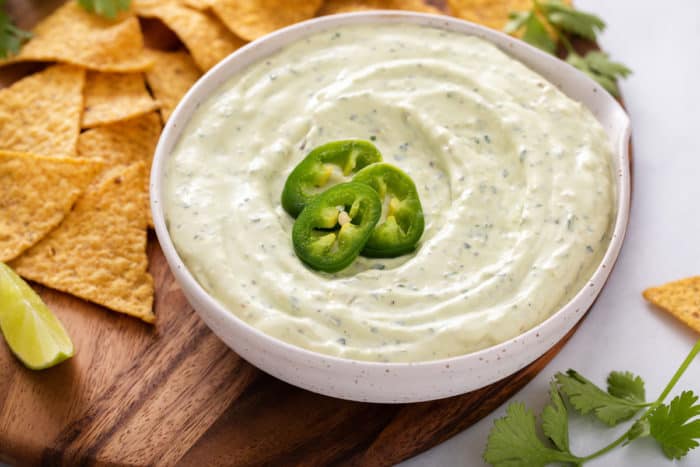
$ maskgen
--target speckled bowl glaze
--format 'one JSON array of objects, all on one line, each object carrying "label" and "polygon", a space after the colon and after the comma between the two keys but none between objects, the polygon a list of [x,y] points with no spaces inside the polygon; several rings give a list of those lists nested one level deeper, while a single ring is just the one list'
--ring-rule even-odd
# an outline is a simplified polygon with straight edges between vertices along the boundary
[{"label": "speckled bowl glaze", "polygon": [[[202,77],[179,104],[162,133],[155,155],[151,178],[151,204],[156,233],[165,256],[176,279],[191,304],[212,331],[243,358],[271,375],[297,386],[322,394],[351,400],[387,403],[417,402],[447,397],[475,390],[508,376],[531,363],[550,349],[582,318],[601,290],[621,249],[629,214],[630,190],[629,154],[630,122],[624,110],[603,88],[567,64],[507,35],[457,19],[441,16],[382,11],[329,16],[311,20],[275,32],[236,51]],[[173,148],[194,112],[214,91],[244,68],[274,53],[284,46],[305,36],[344,25],[375,23],[409,23],[440,28],[479,37],[490,42],[539,73],[556,85],[566,94],[589,108],[605,129],[613,145],[617,200],[617,214],[611,241],[602,262],[585,286],[565,305],[545,321],[521,335],[495,346],[477,352],[442,360],[411,363],[380,363],[350,360],[323,355],[291,345],[264,334],[238,318],[204,290],[191,274],[173,246],[165,221],[162,205],[164,168]]]}]

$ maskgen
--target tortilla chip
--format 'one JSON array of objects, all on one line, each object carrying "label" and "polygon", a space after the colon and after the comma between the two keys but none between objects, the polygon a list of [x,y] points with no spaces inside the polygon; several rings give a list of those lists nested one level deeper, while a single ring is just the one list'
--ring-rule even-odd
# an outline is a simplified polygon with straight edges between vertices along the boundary
[{"label": "tortilla chip", "polygon": [[699,333],[700,333],[700,276],[696,276],[665,284],[658,287],[649,288],[643,292],[644,298],[684,323]]},{"label": "tortilla chip", "polygon": [[[532,9],[533,4],[533,0],[447,0],[448,5],[453,15],[497,30],[502,30],[509,20],[508,15],[514,11],[528,11]],[[556,33],[545,24],[546,28],[552,37],[556,38]],[[561,0],[566,4],[571,4],[571,0]]]},{"label": "tortilla chip", "polygon": [[228,55],[246,43],[243,40],[233,34],[216,18],[207,13],[196,11],[176,3],[165,1],[146,1],[137,2],[134,6],[135,10],[139,16],[158,18],[176,34],[189,50],[197,66],[203,71],[207,71]]},{"label": "tortilla chip", "polygon": [[151,90],[161,105],[160,110],[163,121],[167,122],[170,115],[181,99],[202,74],[187,51],[168,52],[149,50],[149,53],[155,65],[146,73],[146,79]]},{"label": "tortilla chip", "polygon": [[[102,177],[109,177],[116,171],[121,171],[125,167],[141,161],[145,164],[147,173],[146,182],[143,187],[143,191],[148,197],[149,187],[150,170],[154,153],[162,127],[160,119],[156,111],[127,121],[93,128],[81,134],[78,143],[78,153],[80,157],[102,160],[107,164]],[[153,226],[149,208],[147,212],[148,225]]]},{"label": "tortilla chip", "polygon": [[533,0],[448,0],[448,4],[454,16],[486,26],[500,30],[505,26],[508,21],[508,14],[513,11],[526,11],[531,9],[533,4]]},{"label": "tortilla chip", "polygon": [[428,5],[420,0],[327,0],[318,13],[319,16],[326,15],[378,9],[393,9],[419,12],[437,14],[445,14],[434,6]]},{"label": "tortilla chip", "polygon": [[48,155],[74,156],[80,127],[80,121],[83,105],[83,89],[85,81],[85,70],[69,65],[56,65],[22,79],[7,88],[0,89],[0,149]]},{"label": "tortilla chip", "polygon": [[204,11],[210,8],[212,3],[217,0],[183,0],[182,3],[189,7],[200,11]]},{"label": "tortilla chip", "polygon": [[131,315],[150,323],[154,322],[155,316],[152,309],[154,292],[153,279],[147,271],[148,261],[146,253],[147,232],[146,226],[147,199],[143,191],[146,174],[144,163],[138,163],[130,166],[104,180],[90,189],[80,198],[61,224],[39,242],[9,264],[23,277],[102,305],[115,311]]},{"label": "tortilla chip", "polygon": [[82,122],[82,128],[89,128],[125,120],[154,111],[159,107],[159,103],[153,99],[146,88],[144,78],[141,73],[134,73],[128,74],[114,73],[89,72],[87,76],[84,94],[85,98],[85,104]]},{"label": "tortilla chip", "polygon": [[241,38],[251,41],[286,26],[312,18],[323,4],[323,0],[211,0],[210,4],[212,9],[228,28]]},{"label": "tortilla chip", "polygon": [[120,170],[137,162],[143,162],[149,171],[154,152],[158,141],[161,129],[161,122],[156,111],[151,113],[128,120],[87,130],[80,135],[78,143],[78,155],[82,158],[103,160],[108,170],[118,167]]},{"label": "tortilla chip", "polygon": [[40,156],[30,154],[0,150],[0,262],[6,262],[14,258],[39,241],[62,221],[78,198],[89,185],[103,166],[100,162],[67,158]]},{"label": "tortilla chip", "polygon": [[113,72],[129,72],[142,71],[149,67],[151,63],[143,53],[143,38],[138,21],[135,17],[124,14],[116,21],[108,20],[84,10],[74,1],[69,1],[38,24],[33,31],[33,38],[24,45],[19,54],[6,60],[0,60],[0,65],[21,61],[55,61],[69,63],[95,70]]}]

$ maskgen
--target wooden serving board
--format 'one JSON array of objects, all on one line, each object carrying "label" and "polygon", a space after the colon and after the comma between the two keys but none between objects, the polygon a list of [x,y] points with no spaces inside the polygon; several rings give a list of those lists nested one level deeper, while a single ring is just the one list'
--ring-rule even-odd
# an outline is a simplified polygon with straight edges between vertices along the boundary
[{"label": "wooden serving board", "polygon": [[[388,405],[351,402],[318,395],[282,382],[249,365],[214,336],[190,307],[169,270],[154,234],[149,235],[150,270],[155,279],[157,324],[154,328],[130,317],[122,316],[68,295],[36,285],[36,289],[68,329],[77,350],[75,357],[55,368],[39,372],[27,370],[12,356],[4,342],[0,342],[0,460],[15,465],[264,465],[341,465],[388,466],[417,454],[457,434],[491,412],[531,380],[561,349],[575,329],[541,358],[518,373],[476,392],[427,403]],[[60,0],[41,2],[9,0],[10,12],[26,28],[55,7]],[[29,68],[17,67],[0,73],[0,84],[14,79]]]}]

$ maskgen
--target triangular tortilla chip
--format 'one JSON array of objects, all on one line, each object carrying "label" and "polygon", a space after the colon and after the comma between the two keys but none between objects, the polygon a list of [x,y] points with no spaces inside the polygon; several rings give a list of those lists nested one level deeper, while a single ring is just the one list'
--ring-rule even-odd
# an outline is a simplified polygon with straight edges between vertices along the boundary
[{"label": "triangular tortilla chip", "polygon": [[669,313],[696,331],[700,333],[700,276],[696,276],[672,282],[658,287],[650,288],[644,291],[643,295],[645,299]]},{"label": "triangular tortilla chip", "polygon": [[100,162],[67,158],[41,156],[0,150],[0,262],[6,262],[14,258],[39,241],[62,221],[76,201],[92,181],[103,166]]},{"label": "triangular tortilla chip", "polygon": [[473,22],[499,30],[503,28],[507,22],[509,13],[513,11],[528,11],[532,8],[533,0],[448,0],[447,2],[453,15]]},{"label": "triangular tortilla chip", "polygon": [[82,120],[82,128],[89,128],[130,119],[156,110],[160,106],[151,96],[146,88],[144,78],[141,73],[111,73],[89,72],[87,76],[84,94],[85,98],[85,107]]},{"label": "triangular tortilla chip", "polygon": [[77,202],[74,208],[59,226],[9,265],[23,277],[96,303],[116,311],[134,316],[151,323],[156,320],[152,309],[154,289],[152,277],[147,271],[148,261],[146,253],[147,232],[146,225],[147,198],[143,192],[146,174],[144,163],[136,163],[109,177],[87,191]]},{"label": "triangular tortilla chip", "polygon": [[48,155],[74,156],[80,127],[80,120],[83,107],[83,89],[85,81],[85,71],[78,67],[67,65],[57,65],[21,79],[8,88],[0,89],[0,149]]},{"label": "triangular tortilla chip", "polygon": [[181,99],[202,74],[187,51],[167,52],[150,50],[148,51],[154,62],[154,66],[146,72],[146,80],[155,97],[161,105],[160,112],[164,122],[167,122],[170,115]]},{"label": "triangular tortilla chip", "polygon": [[0,65],[22,61],[55,61],[69,63],[95,70],[111,72],[127,72],[142,71],[150,66],[150,61],[143,53],[143,36],[137,19],[130,14],[123,14],[116,20],[112,21],[86,11],[74,1],[69,1],[39,23],[32,32],[34,36],[22,48],[19,54],[8,59],[0,61]]},{"label": "triangular tortilla chip", "polygon": [[[147,197],[149,190],[148,185],[152,160],[162,127],[160,119],[156,111],[148,114],[126,121],[94,128],[83,132],[80,136],[78,144],[78,155],[85,158],[103,160],[107,165],[102,177],[109,177],[115,170],[120,171],[126,166],[142,161],[146,167],[147,175],[143,190]],[[153,226],[149,209],[147,213],[148,225]]]},{"label": "triangular tortilla chip", "polygon": [[[451,11],[452,15],[470,21],[498,30],[502,30],[508,21],[510,12],[521,11],[528,11],[532,9],[533,4],[533,0],[446,0]],[[564,3],[570,4],[572,0],[563,0]]]},{"label": "triangular tortilla chip", "polygon": [[83,158],[103,160],[108,169],[119,168],[138,162],[143,162],[149,171],[162,126],[157,112],[151,113],[128,120],[87,130],[80,135],[78,145],[78,155]]},{"label": "triangular tortilla chip", "polygon": [[212,9],[228,28],[238,36],[249,41],[256,39],[283,27],[312,18],[323,4],[323,0],[211,0],[210,4]]},{"label": "triangular tortilla chip", "polygon": [[203,71],[207,71],[228,55],[246,43],[243,40],[231,33],[218,19],[207,13],[194,10],[170,1],[154,0],[142,0],[134,5],[134,9],[139,16],[158,18],[176,34],[189,50],[197,66]]},{"label": "triangular tortilla chip", "polygon": [[317,16],[379,9],[394,9],[436,14],[445,14],[435,7],[427,4],[421,0],[326,0],[323,5]]},{"label": "triangular tortilla chip", "polygon": [[202,11],[206,10],[210,8],[212,3],[217,0],[183,0],[183,4],[191,8],[196,9]]}]

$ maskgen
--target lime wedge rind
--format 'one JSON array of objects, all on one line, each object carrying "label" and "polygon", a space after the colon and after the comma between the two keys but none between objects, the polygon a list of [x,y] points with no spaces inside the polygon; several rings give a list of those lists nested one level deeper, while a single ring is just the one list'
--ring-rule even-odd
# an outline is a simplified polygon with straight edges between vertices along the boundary
[{"label": "lime wedge rind", "polygon": [[0,263],[0,328],[10,349],[28,368],[37,370],[49,368],[73,356],[74,348],[69,336],[61,323],[40,298],[15,272],[4,263]]}]

